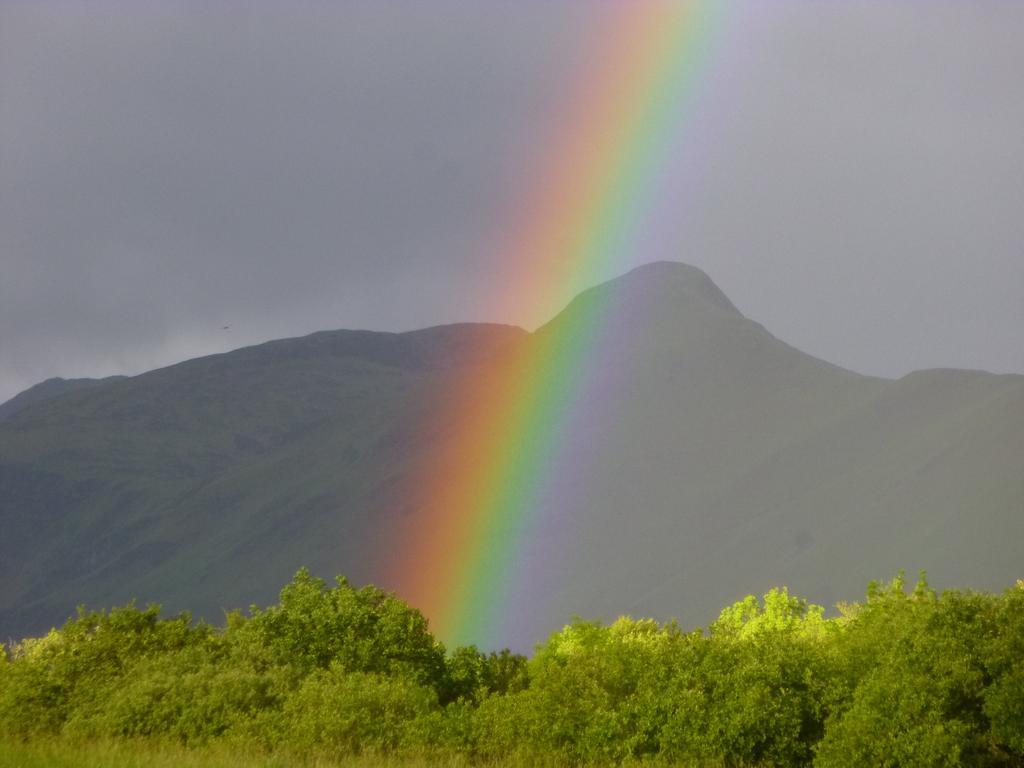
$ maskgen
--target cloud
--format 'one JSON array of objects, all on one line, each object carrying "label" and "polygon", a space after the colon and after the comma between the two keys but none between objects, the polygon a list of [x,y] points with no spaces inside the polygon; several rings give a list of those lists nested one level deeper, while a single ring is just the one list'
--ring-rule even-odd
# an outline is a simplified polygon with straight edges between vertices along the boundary
[{"label": "cloud", "polygon": [[[496,291],[488,239],[535,164],[593,30],[593,3],[415,2],[140,4],[6,1],[0,15],[0,400],[45,377],[125,373],[271,338],[336,327],[405,328],[486,316]],[[704,94],[681,151],[680,168],[693,170],[665,195],[678,209],[674,224],[650,233],[622,265],[667,257],[693,261],[707,270],[742,309],[788,341],[842,364],[888,375],[931,363],[1024,371],[1018,328],[1024,326],[1024,181],[1019,136],[1024,134],[1024,97],[1018,84],[1024,53],[1018,42],[1024,11],[1018,4],[859,4],[738,3],[713,51]]]}]

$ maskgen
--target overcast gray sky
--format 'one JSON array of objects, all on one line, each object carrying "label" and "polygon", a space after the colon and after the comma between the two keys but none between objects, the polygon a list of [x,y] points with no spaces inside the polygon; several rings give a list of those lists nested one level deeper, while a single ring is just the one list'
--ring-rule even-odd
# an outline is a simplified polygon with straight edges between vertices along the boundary
[{"label": "overcast gray sky", "polygon": [[[496,320],[535,325],[541,318],[489,315],[488,301],[501,293],[487,239],[538,163],[594,28],[594,0],[347,0],[343,2],[0,2],[0,401],[44,378],[134,373],[201,354],[328,328],[399,330],[458,320]],[[749,0],[735,3],[711,47],[662,202],[674,215],[621,260],[621,270],[655,258],[685,261],[704,268],[742,311],[794,346],[860,372],[896,376],[921,367],[971,367],[1024,373],[1024,2]]]}]

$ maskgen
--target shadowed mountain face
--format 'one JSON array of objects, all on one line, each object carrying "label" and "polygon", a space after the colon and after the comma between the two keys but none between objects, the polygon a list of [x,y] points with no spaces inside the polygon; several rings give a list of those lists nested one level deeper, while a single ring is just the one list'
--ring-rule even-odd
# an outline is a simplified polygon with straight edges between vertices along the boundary
[{"label": "shadowed mountain face", "polygon": [[85,390],[103,386],[117,380],[124,378],[123,376],[112,376],[101,379],[84,378],[76,379],[51,378],[33,386],[4,403],[0,404],[0,422],[29,406],[57,396],[76,391]]},{"label": "shadowed mountain face", "polygon": [[409,485],[413,468],[451,434],[432,416],[455,380],[486,373],[488,366],[583,317],[599,318],[593,349],[569,380],[547,382],[570,389],[577,406],[558,448],[557,466],[525,542],[501,641],[523,649],[574,614],[608,618],[623,613],[678,617],[685,625],[704,624],[721,604],[780,583],[826,604],[858,596],[868,579],[890,577],[898,568],[927,568],[933,583],[999,588],[1021,576],[1024,526],[1024,378],[963,371],[926,371],[893,381],[862,377],[800,353],[743,316],[703,272],[684,265],[659,262],[587,291],[535,335],[505,326],[466,324],[402,334],[337,331],[270,343],[24,402],[0,423],[0,637],[45,631],[82,603],[103,607],[134,597],[219,620],[222,610],[271,600],[299,565],[388,587],[390,547],[417,513]]}]

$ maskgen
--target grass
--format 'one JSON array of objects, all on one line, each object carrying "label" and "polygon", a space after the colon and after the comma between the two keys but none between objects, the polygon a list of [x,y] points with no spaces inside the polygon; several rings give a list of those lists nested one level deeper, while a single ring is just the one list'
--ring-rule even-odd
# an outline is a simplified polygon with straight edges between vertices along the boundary
[{"label": "grass", "polygon": [[496,761],[472,761],[463,755],[409,756],[348,756],[335,758],[240,752],[237,748],[222,746],[203,748],[187,748],[177,745],[139,741],[79,742],[59,740],[43,740],[26,742],[0,742],[0,768],[523,768],[530,766],[554,768],[565,763],[553,758],[546,760],[509,758]]}]

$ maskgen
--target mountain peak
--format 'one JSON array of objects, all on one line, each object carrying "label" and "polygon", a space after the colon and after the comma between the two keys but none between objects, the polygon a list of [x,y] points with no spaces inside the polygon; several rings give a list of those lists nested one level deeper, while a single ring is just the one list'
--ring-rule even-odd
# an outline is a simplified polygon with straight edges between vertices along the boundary
[{"label": "mountain peak", "polygon": [[636,290],[654,299],[664,296],[673,299],[697,299],[732,313],[740,314],[738,310],[721,290],[704,271],[694,266],[680,262],[666,261],[656,261],[636,267],[624,275],[614,280],[610,281],[609,285],[618,285],[630,291]]},{"label": "mountain peak", "polygon": [[691,316],[692,311],[704,315],[746,319],[706,273],[696,267],[679,262],[658,261],[639,266],[624,274],[582,292],[548,325],[556,324],[562,316],[571,316],[596,302],[604,306],[617,306],[623,309],[622,317],[672,317],[678,319],[681,312]]}]

